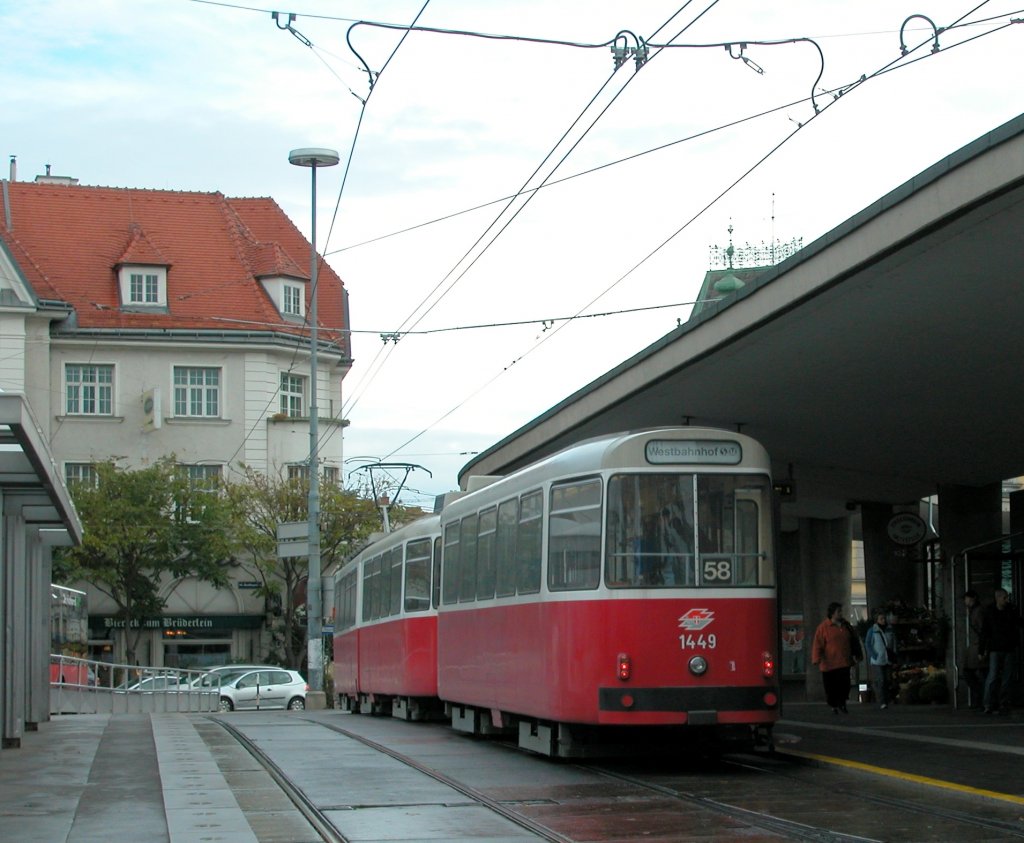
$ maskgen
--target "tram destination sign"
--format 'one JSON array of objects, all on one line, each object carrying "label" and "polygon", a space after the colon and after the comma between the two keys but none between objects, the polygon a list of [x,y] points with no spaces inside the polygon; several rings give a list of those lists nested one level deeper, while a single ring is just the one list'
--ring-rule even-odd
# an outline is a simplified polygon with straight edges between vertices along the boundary
[{"label": "tram destination sign", "polygon": [[660,465],[673,464],[698,464],[737,465],[742,461],[743,455],[742,447],[738,442],[723,440],[650,440],[645,447],[645,457],[648,463]]}]

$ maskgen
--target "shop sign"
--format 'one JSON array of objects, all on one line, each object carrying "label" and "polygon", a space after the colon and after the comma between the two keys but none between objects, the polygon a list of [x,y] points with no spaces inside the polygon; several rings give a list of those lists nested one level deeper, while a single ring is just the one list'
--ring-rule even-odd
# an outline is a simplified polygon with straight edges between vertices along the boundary
[{"label": "shop sign", "polygon": [[918,544],[924,539],[927,531],[926,523],[917,515],[913,513],[898,513],[891,518],[887,525],[887,533],[890,540],[899,545],[906,547]]},{"label": "shop sign", "polygon": [[[173,615],[133,619],[131,629],[164,630],[173,629],[197,632],[211,631],[222,631],[236,629],[256,629],[263,626],[264,615]],[[101,633],[111,630],[120,630],[126,628],[126,620],[115,616],[89,615],[89,627],[91,633]]]}]

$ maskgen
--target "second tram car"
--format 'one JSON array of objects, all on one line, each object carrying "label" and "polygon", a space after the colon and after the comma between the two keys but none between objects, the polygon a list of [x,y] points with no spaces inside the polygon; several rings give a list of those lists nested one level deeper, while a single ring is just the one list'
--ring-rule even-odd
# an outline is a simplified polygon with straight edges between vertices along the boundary
[{"label": "second tram car", "polygon": [[[715,429],[685,427],[621,433],[584,441],[452,501],[422,530],[440,530],[441,566],[433,565],[431,608],[436,645],[436,692],[456,728],[477,733],[513,731],[524,748],[561,757],[585,755],[610,741],[631,745],[642,734],[664,740],[666,729],[694,736],[754,738],[767,743],[781,709],[777,669],[778,632],[772,491],[768,455],[752,438]],[[361,583],[366,588],[351,595],[365,620],[382,613],[371,583],[400,541],[398,533],[363,552]],[[364,683],[371,673],[399,663],[408,639],[359,650],[359,684],[385,692],[381,680]],[[391,596],[392,606],[401,609],[402,598]]]},{"label": "second tram car", "polygon": [[433,569],[439,558],[439,516],[431,515],[405,526],[370,545],[340,570],[335,585],[334,686],[340,709],[365,713],[388,713],[408,719],[421,719],[437,710],[436,599],[432,600],[431,583],[439,581]]}]

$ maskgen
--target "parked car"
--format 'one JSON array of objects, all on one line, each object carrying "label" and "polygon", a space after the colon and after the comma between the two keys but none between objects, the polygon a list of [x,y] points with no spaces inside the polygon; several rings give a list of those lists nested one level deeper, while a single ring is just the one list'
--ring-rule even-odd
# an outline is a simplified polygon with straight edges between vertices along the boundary
[{"label": "parked car", "polygon": [[140,692],[172,691],[187,690],[187,679],[184,675],[172,674],[162,674],[148,677],[138,681],[130,681],[123,683],[115,690],[119,691]]},{"label": "parked car", "polygon": [[265,670],[280,669],[273,665],[253,664],[238,664],[234,665],[223,665],[210,668],[200,677],[191,682],[193,688],[207,689],[215,687],[219,684],[223,685],[229,681],[253,670]]},{"label": "parked car", "polygon": [[305,700],[308,687],[304,678],[296,671],[279,668],[273,668],[250,671],[221,684],[220,711],[225,712],[236,710],[256,710],[279,709],[301,710],[305,708]]}]

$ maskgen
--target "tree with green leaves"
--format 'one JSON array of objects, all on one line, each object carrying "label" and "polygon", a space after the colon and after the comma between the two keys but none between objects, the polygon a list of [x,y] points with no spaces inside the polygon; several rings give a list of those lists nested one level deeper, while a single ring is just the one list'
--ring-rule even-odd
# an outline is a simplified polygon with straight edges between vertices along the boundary
[{"label": "tree with green leaves", "polygon": [[70,490],[84,529],[82,545],[62,551],[53,561],[56,579],[83,580],[110,597],[117,606],[117,617],[124,621],[126,660],[134,664],[143,618],[161,614],[166,602],[159,592],[166,580],[193,577],[219,587],[227,584],[229,568],[235,563],[235,526],[233,508],[219,485],[194,484],[170,455],[147,467],[127,471],[112,462],[96,464],[96,483],[78,482]]},{"label": "tree with green leaves", "polygon": [[[260,591],[271,606],[280,605],[280,619],[274,632],[281,651],[270,656],[271,660],[280,660],[293,669],[300,669],[307,653],[306,634],[305,586],[308,574],[308,557],[277,558],[277,528],[279,523],[300,522],[308,520],[308,479],[304,477],[286,478],[266,475],[243,465],[244,479],[229,484],[228,493],[241,524],[239,539],[245,551],[243,565],[261,584]],[[326,572],[361,548],[372,533],[381,529],[380,514],[373,500],[360,491],[345,489],[321,478],[320,495],[320,531],[321,569]],[[402,519],[405,513],[399,508],[391,517]]]}]

